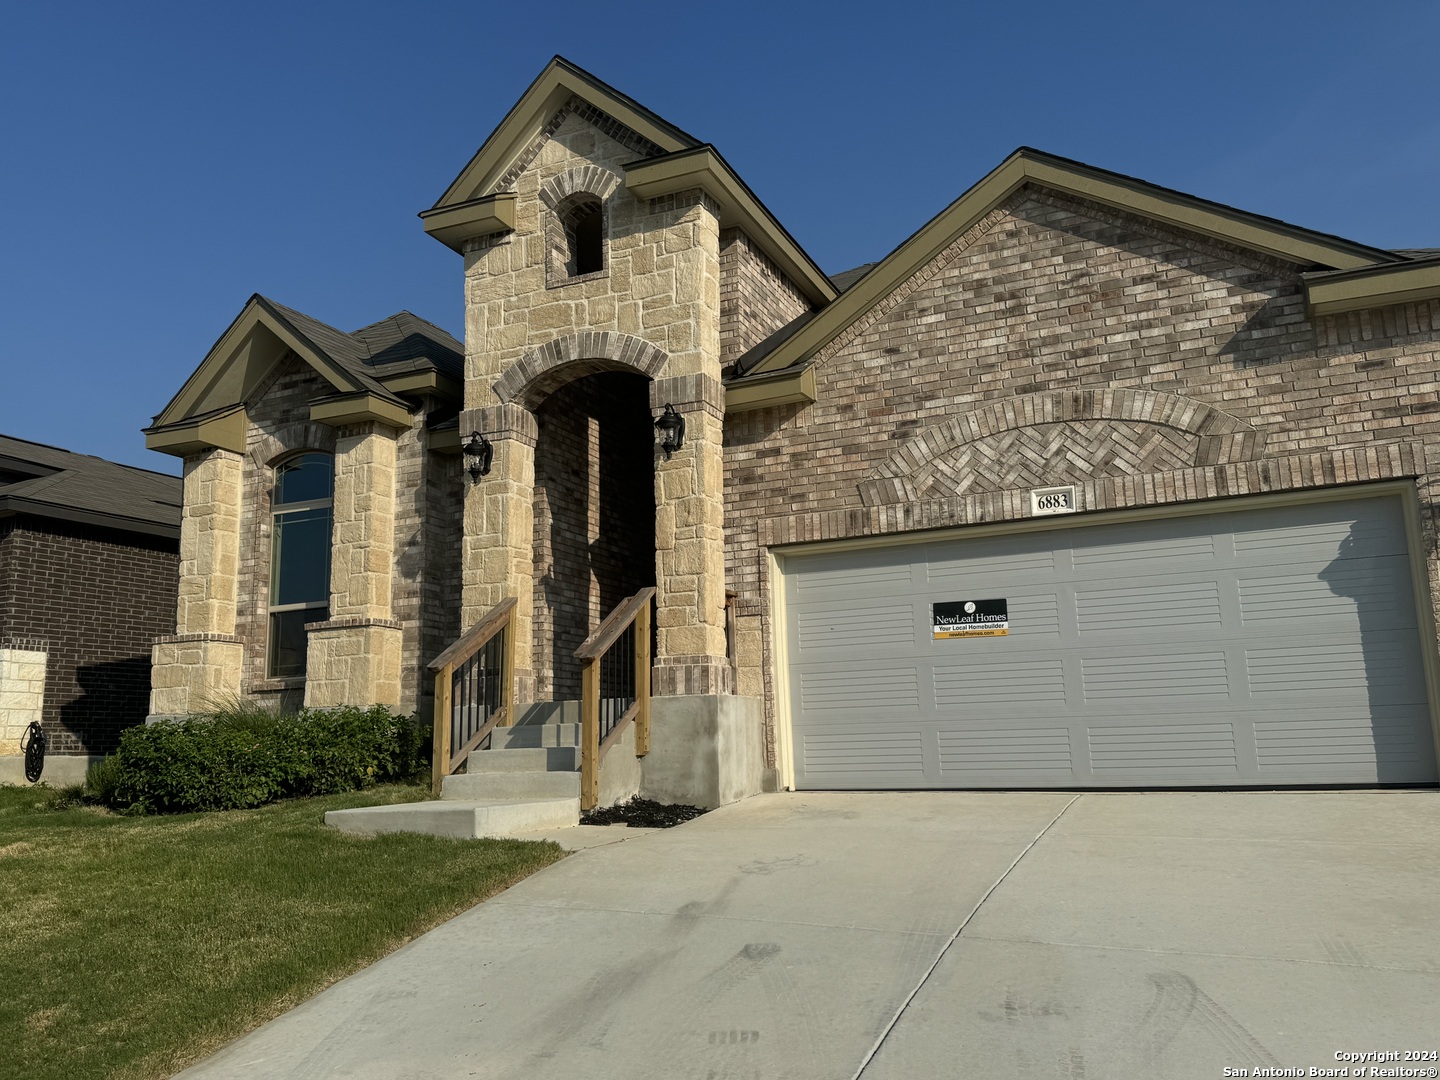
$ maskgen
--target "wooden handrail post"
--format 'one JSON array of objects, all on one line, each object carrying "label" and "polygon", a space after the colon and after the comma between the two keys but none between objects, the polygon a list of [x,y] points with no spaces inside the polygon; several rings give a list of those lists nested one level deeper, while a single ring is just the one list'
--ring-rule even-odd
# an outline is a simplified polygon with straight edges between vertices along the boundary
[{"label": "wooden handrail post", "polygon": [[440,795],[444,778],[448,775],[451,748],[452,706],[453,666],[447,663],[435,674],[433,744],[432,751],[432,789],[436,796]]},{"label": "wooden handrail post", "polygon": [[636,702],[635,752],[637,757],[644,757],[649,752],[650,720],[650,682],[651,606],[648,598],[635,617],[634,666],[634,675]]},{"label": "wooden handrail post", "polygon": [[582,673],[581,789],[580,793],[581,809],[587,811],[595,808],[598,803],[598,779],[600,750],[599,727],[600,665],[598,658],[586,661]]},{"label": "wooden handrail post", "polygon": [[505,711],[499,726],[511,726],[516,722],[514,662],[516,647],[515,634],[516,622],[512,617],[507,623],[503,632],[502,661],[502,680],[500,708]]}]

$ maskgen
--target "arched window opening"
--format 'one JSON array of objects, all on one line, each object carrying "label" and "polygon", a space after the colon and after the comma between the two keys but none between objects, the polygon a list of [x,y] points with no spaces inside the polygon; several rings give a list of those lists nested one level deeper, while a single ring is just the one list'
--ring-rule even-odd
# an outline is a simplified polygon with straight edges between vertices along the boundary
[{"label": "arched window opening", "polygon": [[564,220],[567,249],[567,272],[570,277],[574,277],[598,272],[604,269],[604,215],[602,207],[598,200],[583,200],[565,214]]},{"label": "arched window opening", "polygon": [[333,457],[323,453],[307,453],[291,458],[276,467],[272,504],[273,521],[269,605],[268,677],[276,678],[304,676],[306,667],[306,623],[325,620],[329,613],[331,542],[333,515]]}]

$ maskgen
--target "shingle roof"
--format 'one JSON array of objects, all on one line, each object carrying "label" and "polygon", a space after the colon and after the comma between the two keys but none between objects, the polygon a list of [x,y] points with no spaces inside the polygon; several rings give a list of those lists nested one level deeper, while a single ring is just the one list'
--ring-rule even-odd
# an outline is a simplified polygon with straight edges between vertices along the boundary
[{"label": "shingle roof", "polygon": [[843,292],[864,277],[878,262],[869,262],[846,271],[830,275],[830,279],[838,291]]},{"label": "shingle roof", "polygon": [[401,370],[423,370],[431,368],[456,378],[463,378],[463,346],[447,332],[406,310],[350,333],[345,332],[259,294],[255,299],[266,305],[274,315],[290,324],[292,329],[354,378],[360,386],[386,397],[393,397],[375,379]]},{"label": "shingle roof", "polygon": [[[80,521],[134,532],[178,538],[181,513],[182,481],[177,477],[114,463],[100,458],[0,435],[0,517],[18,513]],[[24,478],[3,482],[18,473]]]}]

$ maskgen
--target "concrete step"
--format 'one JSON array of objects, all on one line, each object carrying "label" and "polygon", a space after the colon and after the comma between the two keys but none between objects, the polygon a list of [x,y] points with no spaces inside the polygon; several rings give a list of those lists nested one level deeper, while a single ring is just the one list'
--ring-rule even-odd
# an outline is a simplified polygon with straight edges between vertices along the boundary
[{"label": "concrete step", "polygon": [[445,778],[442,785],[441,801],[509,800],[544,799],[579,797],[580,774],[574,771],[558,772],[535,771],[531,772],[484,772],[453,775]]},{"label": "concrete step", "polygon": [[328,812],[325,816],[326,825],[347,832],[363,834],[410,832],[460,839],[506,838],[577,826],[579,821],[579,800],[577,796],[527,800],[490,799],[461,801],[447,800],[357,808]]},{"label": "concrete step", "polygon": [[580,707],[581,703],[577,698],[568,700],[524,703],[517,705],[517,726],[564,724],[577,724],[581,721]]},{"label": "concrete step", "polygon": [[534,747],[513,747],[472,752],[466,759],[465,767],[468,774],[524,772],[564,772],[577,770],[580,765],[579,746],[541,746]]},{"label": "concrete step", "polygon": [[501,749],[547,747],[578,747],[580,743],[580,723],[557,723],[520,725],[493,729],[491,751]]}]

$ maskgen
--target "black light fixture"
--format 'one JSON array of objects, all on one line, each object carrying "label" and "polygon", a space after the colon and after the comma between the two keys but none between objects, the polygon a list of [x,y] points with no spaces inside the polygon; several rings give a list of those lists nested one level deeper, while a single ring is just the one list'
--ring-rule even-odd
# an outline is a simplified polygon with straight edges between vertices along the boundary
[{"label": "black light fixture", "polygon": [[660,447],[667,461],[675,451],[682,449],[685,430],[685,419],[677,413],[672,405],[667,403],[662,414],[654,423],[661,436]]},{"label": "black light fixture", "polygon": [[477,431],[472,433],[462,452],[468,463],[467,470],[473,482],[477,482],[481,476],[487,475],[490,471],[493,459],[493,445]]}]

